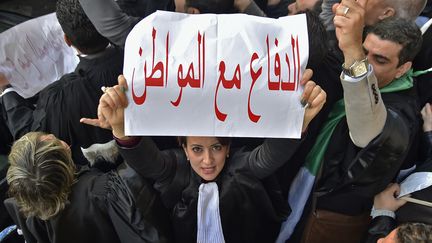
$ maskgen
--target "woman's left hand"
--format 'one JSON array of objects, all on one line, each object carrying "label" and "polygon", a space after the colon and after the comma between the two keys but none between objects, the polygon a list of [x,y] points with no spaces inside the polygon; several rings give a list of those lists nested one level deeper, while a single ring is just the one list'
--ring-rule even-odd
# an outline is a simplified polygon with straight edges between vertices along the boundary
[{"label": "woman's left hand", "polygon": [[326,101],[326,92],[318,85],[314,81],[310,80],[314,72],[310,69],[306,69],[302,77],[301,83],[304,87],[303,93],[301,97],[301,103],[305,105],[305,110],[303,124],[302,128],[302,132],[305,132],[309,124],[313,118],[317,115],[324,105]]}]

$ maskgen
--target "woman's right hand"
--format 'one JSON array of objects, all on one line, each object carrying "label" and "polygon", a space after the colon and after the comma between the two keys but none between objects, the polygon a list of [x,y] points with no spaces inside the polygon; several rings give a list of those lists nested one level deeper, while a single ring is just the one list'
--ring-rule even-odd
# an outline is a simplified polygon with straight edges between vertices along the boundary
[{"label": "woman's right hand", "polygon": [[122,74],[118,78],[118,85],[111,87],[105,88],[104,93],[99,100],[98,111],[98,118],[94,119],[82,118],[80,122],[90,125],[97,126],[103,128],[111,128],[113,135],[117,138],[122,139],[126,138],[124,130],[124,109],[127,107],[128,103],[125,91],[127,90],[127,84],[126,80]]}]

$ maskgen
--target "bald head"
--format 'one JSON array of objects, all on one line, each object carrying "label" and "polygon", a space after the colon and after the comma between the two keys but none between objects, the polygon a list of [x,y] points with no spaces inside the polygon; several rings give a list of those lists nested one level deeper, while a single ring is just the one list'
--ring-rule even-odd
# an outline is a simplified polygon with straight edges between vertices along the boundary
[{"label": "bald head", "polygon": [[428,0],[369,0],[366,6],[366,12],[365,21],[366,25],[370,26],[388,17],[394,16],[405,19],[410,21],[414,21],[420,14],[424,8]]},{"label": "bald head", "polygon": [[412,21],[414,21],[418,17],[426,5],[427,1],[428,0],[385,0],[388,2],[393,4],[396,11],[394,16]]}]

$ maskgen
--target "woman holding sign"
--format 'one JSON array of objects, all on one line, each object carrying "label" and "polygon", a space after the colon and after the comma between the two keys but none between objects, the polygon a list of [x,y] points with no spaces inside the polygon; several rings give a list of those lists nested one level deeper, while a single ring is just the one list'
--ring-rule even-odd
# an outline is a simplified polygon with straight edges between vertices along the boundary
[{"label": "woman holding sign", "polygon": [[[280,228],[280,224],[288,214],[289,210],[283,210],[287,204],[273,183],[271,175],[290,158],[300,144],[302,140],[290,139],[266,139],[264,143],[252,151],[239,150],[235,151],[230,150],[230,138],[210,137],[180,137],[179,141],[183,149],[175,149],[160,151],[149,137],[129,137],[124,134],[124,110],[128,103],[124,91],[127,86],[125,78],[120,76],[118,85],[107,89],[104,95],[100,99],[98,120],[83,119],[84,123],[104,127],[111,127],[122,154],[131,167],[143,176],[155,181],[154,187],[160,192],[163,203],[170,209],[176,241],[183,242],[271,242],[275,240]],[[326,93],[310,79],[312,71],[307,69],[300,83],[305,86],[302,96],[302,104],[308,104],[304,114],[303,133],[309,123],[321,109],[326,100]]]}]

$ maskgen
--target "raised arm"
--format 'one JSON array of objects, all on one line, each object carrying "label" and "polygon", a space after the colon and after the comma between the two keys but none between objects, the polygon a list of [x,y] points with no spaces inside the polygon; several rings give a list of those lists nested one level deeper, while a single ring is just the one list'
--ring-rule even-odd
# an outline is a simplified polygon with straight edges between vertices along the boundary
[{"label": "raised arm", "polygon": [[362,39],[364,24],[365,5],[368,0],[360,0],[356,1],[348,0],[344,0],[340,4],[333,5],[333,10],[335,14],[334,22],[336,30],[336,34],[339,44],[344,56],[344,68],[347,69],[359,67],[361,68],[361,64],[366,63],[366,72],[357,72],[347,75],[344,71],[341,75],[341,80],[344,91],[344,100],[347,120],[351,138],[354,144],[359,147],[364,147],[381,132],[386,122],[387,112],[378,89],[378,83],[372,69],[371,65],[367,65],[366,56],[363,50]]},{"label": "raised arm", "polygon": [[[248,159],[248,165],[251,171],[259,178],[264,178],[272,174],[278,168],[288,161],[295,152],[300,144],[302,140],[294,139],[266,139],[264,143],[251,152]],[[307,69],[302,78],[301,84],[304,85],[304,90],[301,98],[301,102],[305,107],[304,118],[302,128],[302,132],[305,133],[309,124],[322,108],[326,101],[326,95],[325,91],[321,89],[321,87],[309,79],[312,77],[312,70]]]},{"label": "raised arm", "polygon": [[167,151],[161,152],[150,138],[146,137],[130,137],[125,135],[124,126],[124,111],[128,104],[128,102],[125,91],[127,90],[127,82],[123,75],[118,76],[118,85],[104,89],[104,93],[100,99],[98,109],[98,119],[81,118],[81,122],[86,124],[96,126],[103,128],[112,129],[113,136],[116,138],[120,148],[120,153],[129,165],[144,177],[160,181],[167,180],[174,174],[177,159],[176,154],[172,151]]},{"label": "raised arm", "polygon": [[135,25],[141,18],[132,17],[124,13],[120,8],[117,3],[113,0],[79,0],[80,3],[83,9],[86,14],[98,31],[101,34],[111,41],[112,43],[121,47],[124,47],[127,36],[132,29]]}]

